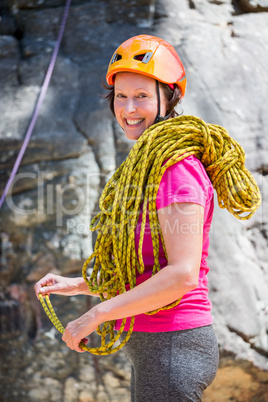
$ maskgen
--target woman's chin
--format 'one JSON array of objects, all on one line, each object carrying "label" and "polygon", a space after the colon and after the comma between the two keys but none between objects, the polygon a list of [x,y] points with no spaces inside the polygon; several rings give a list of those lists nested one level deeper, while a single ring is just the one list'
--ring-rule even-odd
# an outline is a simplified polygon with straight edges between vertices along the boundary
[{"label": "woman's chin", "polygon": [[145,130],[145,128],[143,127],[133,127],[125,126],[124,131],[127,138],[131,140],[138,140],[138,139],[142,134]]},{"label": "woman's chin", "polygon": [[125,132],[126,137],[131,140],[138,140],[142,133],[133,133]]}]

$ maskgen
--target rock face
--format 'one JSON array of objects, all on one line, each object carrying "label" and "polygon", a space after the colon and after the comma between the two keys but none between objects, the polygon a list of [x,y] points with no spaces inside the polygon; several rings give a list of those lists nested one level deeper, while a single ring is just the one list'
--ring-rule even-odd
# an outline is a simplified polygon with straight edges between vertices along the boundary
[{"label": "rock face", "polygon": [[[264,1],[198,0],[145,0],[123,1],[73,0],[57,63],[30,142],[15,180],[1,212],[1,242],[0,293],[1,397],[3,401],[129,401],[129,366],[122,352],[108,357],[97,357],[86,354],[79,355],[66,348],[43,312],[33,293],[33,283],[49,271],[72,276],[80,275],[84,259],[91,253],[94,236],[89,231],[89,222],[98,209],[98,200],[102,188],[116,167],[123,161],[133,144],[125,138],[108,109],[101,84],[112,53],[122,41],[133,35],[147,33],[162,37],[173,44],[184,62],[188,80],[187,93],[180,108],[186,114],[196,115],[208,122],[223,125],[244,148],[247,156],[246,165],[253,173],[261,189],[263,202],[255,216],[249,221],[238,222],[224,210],[216,209],[212,230],[209,263],[210,296],[213,303],[214,322],[221,354],[221,365],[215,381],[205,394],[204,401],[268,401],[267,383],[268,379],[268,292],[268,180],[268,116],[266,108],[268,98],[267,53],[268,33],[268,3]],[[55,43],[65,2],[61,0],[6,0],[0,7],[0,85],[1,191],[7,181],[26,132]],[[81,296],[76,298],[54,298],[53,303],[65,323],[81,314],[95,302]]]}]

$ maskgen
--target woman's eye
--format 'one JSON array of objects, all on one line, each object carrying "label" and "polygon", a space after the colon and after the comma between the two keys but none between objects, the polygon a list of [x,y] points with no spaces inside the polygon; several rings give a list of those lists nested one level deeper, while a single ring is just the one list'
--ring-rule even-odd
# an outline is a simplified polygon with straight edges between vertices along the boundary
[{"label": "woman's eye", "polygon": [[118,94],[117,93],[116,98],[124,98],[126,97],[122,94]]},{"label": "woman's eye", "polygon": [[145,94],[140,94],[139,93],[138,98],[144,98],[148,96]]}]

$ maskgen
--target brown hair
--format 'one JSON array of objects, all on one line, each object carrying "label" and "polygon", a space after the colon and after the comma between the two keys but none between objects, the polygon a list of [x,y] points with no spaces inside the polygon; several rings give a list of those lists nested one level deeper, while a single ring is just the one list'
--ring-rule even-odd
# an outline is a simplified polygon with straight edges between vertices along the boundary
[{"label": "brown hair", "polygon": [[[160,81],[160,85],[163,90],[166,101],[167,108],[166,115],[166,116],[170,114],[169,118],[171,118],[175,117],[179,115],[176,111],[175,108],[178,103],[180,103],[182,96],[181,91],[175,83],[174,88],[174,90],[169,87],[170,86],[161,82]],[[109,103],[110,109],[112,111],[113,115],[115,115],[114,108],[114,87],[113,85],[109,85],[104,82],[103,83],[103,87],[109,91],[108,95],[105,96]]]}]

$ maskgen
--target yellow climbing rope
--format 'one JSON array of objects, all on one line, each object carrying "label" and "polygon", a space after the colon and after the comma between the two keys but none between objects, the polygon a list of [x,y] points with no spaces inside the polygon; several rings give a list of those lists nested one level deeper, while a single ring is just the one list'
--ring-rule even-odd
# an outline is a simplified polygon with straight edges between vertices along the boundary
[{"label": "yellow climbing rope", "polygon": [[[148,208],[154,255],[153,275],[161,269],[158,259],[159,249],[159,231],[166,254],[163,237],[159,226],[156,207],[156,198],[160,180],[167,168],[188,156],[195,155],[203,164],[217,193],[218,203],[221,208],[225,208],[238,219],[242,220],[250,218],[259,206],[261,202],[260,192],[254,178],[245,167],[245,154],[241,146],[221,126],[209,124],[193,116],[180,116],[152,126],[144,132],[135,144],[125,160],[107,183],[100,198],[100,211],[92,221],[90,227],[91,231],[98,230],[98,234],[93,254],[88,258],[83,267],[82,275],[92,293],[98,294],[102,301],[107,300],[119,294],[126,292],[126,285],[133,289],[136,284],[136,273],[142,274],[144,270],[142,251],[147,209]],[[115,336],[114,329],[115,321],[108,321],[96,330],[101,337],[101,346],[96,348],[90,348],[81,343],[81,348],[94,354],[103,355],[113,353],[122,348],[129,338],[133,330],[135,317],[131,317],[130,326],[127,335],[121,344],[117,344],[124,328],[127,319],[123,320],[120,329]],[[40,296],[40,300],[51,321],[61,333],[65,330],[56,315],[47,295],[44,299]],[[135,250],[135,230],[140,214],[142,205],[142,221],[138,251],[138,256]],[[95,260],[90,278],[87,274],[89,264]],[[179,300],[161,309],[170,309],[178,304]],[[155,314],[159,309],[146,314]],[[106,344],[108,334],[110,338]]]}]

